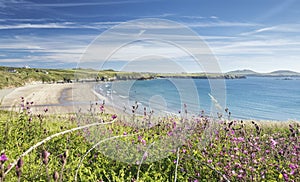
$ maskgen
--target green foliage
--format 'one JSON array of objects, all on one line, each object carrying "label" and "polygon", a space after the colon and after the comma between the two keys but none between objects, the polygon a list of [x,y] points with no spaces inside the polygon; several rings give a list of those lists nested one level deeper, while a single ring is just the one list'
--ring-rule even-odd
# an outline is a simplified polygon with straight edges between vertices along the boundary
[{"label": "green foliage", "polygon": [[[286,124],[270,123],[272,124],[243,123],[239,121],[223,121],[219,123],[220,127],[216,128],[205,146],[201,145],[201,138],[209,123],[209,119],[195,117],[194,132],[185,139],[185,144],[179,148],[179,159],[177,169],[177,181],[221,181],[227,178],[233,181],[282,181],[287,178],[296,181],[300,179],[299,168],[295,165],[299,164],[299,142],[295,135],[299,129],[297,123]],[[56,170],[59,174],[62,170],[63,181],[74,181],[77,168],[83,158],[83,162],[78,170],[78,181],[135,181],[139,172],[139,181],[174,181],[176,168],[177,151],[170,151],[170,155],[165,158],[152,162],[142,163],[139,170],[139,165],[134,163],[126,163],[115,160],[115,156],[136,159],[138,152],[133,150],[120,153],[115,149],[117,140],[126,143],[136,143],[140,142],[137,136],[141,136],[148,145],[159,140],[161,136],[166,136],[175,129],[174,122],[180,123],[184,121],[179,117],[165,118],[160,120],[160,125],[149,129],[137,128],[120,121],[110,124],[72,132],[56,137],[36,148],[23,158],[24,164],[22,168],[21,181],[48,181],[47,170],[52,182],[52,175]],[[4,164],[2,169],[6,170],[10,164],[33,145],[51,135],[77,127],[75,115],[35,115],[28,109],[23,108],[23,112],[19,113],[0,111],[0,151],[4,152],[9,159]],[[101,133],[101,137],[105,138],[128,134],[128,137],[121,138],[105,142],[82,158],[95,143],[89,141]],[[5,181],[18,181],[14,167],[5,177]],[[106,122],[111,121],[111,115],[95,113],[94,117],[102,118]],[[43,157],[42,153],[45,149],[49,154],[47,165],[43,163]],[[294,170],[292,170],[291,164],[294,164]]]}]

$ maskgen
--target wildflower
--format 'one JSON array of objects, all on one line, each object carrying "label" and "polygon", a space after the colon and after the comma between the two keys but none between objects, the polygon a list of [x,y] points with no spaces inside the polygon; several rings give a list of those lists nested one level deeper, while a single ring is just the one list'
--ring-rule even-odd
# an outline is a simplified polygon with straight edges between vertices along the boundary
[{"label": "wildflower", "polygon": [[289,164],[289,166],[293,171],[293,169],[297,169],[298,167],[298,165],[296,164]]},{"label": "wildflower", "polygon": [[274,147],[279,143],[273,139],[271,139],[271,145],[272,149],[276,148]]},{"label": "wildflower", "polygon": [[113,120],[117,118],[117,116],[118,115],[114,114],[111,116]]},{"label": "wildflower", "polygon": [[231,172],[234,176],[236,173],[233,169]]},{"label": "wildflower", "polygon": [[235,134],[234,130],[231,130],[231,134],[234,135]]},{"label": "wildflower", "polygon": [[206,161],[209,163],[212,163],[212,160],[210,159]]},{"label": "wildflower", "polygon": [[104,107],[103,103],[100,107],[100,111],[103,112],[104,112]]},{"label": "wildflower", "polygon": [[16,174],[19,179],[20,179],[22,173],[21,168],[20,169],[17,165],[16,167]]},{"label": "wildflower", "polygon": [[143,139],[142,138],[141,143],[144,145],[146,145],[146,141]]},{"label": "wildflower", "polygon": [[284,173],[283,176],[286,181],[290,180],[289,179],[288,174]]},{"label": "wildflower", "polygon": [[143,156],[143,160],[146,160],[147,156],[148,158],[148,153],[146,151]]},{"label": "wildflower", "polygon": [[53,174],[53,177],[54,181],[57,181],[59,177],[59,174],[56,170]]},{"label": "wildflower", "polygon": [[126,136],[127,134],[127,132],[124,132],[123,135]]},{"label": "wildflower", "polygon": [[4,163],[4,162],[8,160],[7,155],[6,157],[5,153],[2,153],[0,157],[0,162]]},{"label": "wildflower", "polygon": [[22,158],[20,158],[17,163],[18,168],[21,168],[22,167],[24,162],[23,162]]},{"label": "wildflower", "polygon": [[42,152],[42,159],[44,164],[47,165],[49,160],[50,153],[48,151],[44,150]]}]

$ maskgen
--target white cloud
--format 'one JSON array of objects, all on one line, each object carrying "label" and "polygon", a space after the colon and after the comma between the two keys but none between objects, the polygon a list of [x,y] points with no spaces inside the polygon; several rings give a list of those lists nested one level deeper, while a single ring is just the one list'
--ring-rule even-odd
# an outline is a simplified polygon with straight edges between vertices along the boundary
[{"label": "white cloud", "polygon": [[214,16],[210,16],[211,19],[218,19],[220,17]]}]

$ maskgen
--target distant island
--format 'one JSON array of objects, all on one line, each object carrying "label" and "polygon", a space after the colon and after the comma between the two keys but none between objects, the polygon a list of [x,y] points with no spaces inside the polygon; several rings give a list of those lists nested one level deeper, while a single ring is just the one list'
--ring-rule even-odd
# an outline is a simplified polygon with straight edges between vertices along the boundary
[{"label": "distant island", "polygon": [[268,73],[259,73],[252,70],[246,69],[242,70],[237,70],[228,72],[225,74],[244,76],[249,76],[266,77],[300,77],[300,73],[288,70],[281,70],[275,71]]}]

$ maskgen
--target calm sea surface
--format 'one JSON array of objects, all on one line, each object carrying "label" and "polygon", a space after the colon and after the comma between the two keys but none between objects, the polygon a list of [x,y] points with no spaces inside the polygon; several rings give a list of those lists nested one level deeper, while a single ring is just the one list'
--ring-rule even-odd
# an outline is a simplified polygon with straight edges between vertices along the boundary
[{"label": "calm sea surface", "polygon": [[159,112],[169,112],[176,113],[183,109],[183,105],[186,104],[188,112],[197,114],[202,110],[209,114],[214,106],[209,94],[213,95],[219,102],[222,108],[228,107],[232,114],[232,117],[242,119],[280,120],[300,120],[300,78],[294,78],[291,80],[286,80],[283,78],[249,77],[246,79],[219,80],[195,79],[161,79],[133,81],[124,81],[100,84],[95,88],[97,92],[108,97],[108,102],[121,109],[125,107],[129,108],[137,100],[141,113],[144,107],[150,108]]}]

